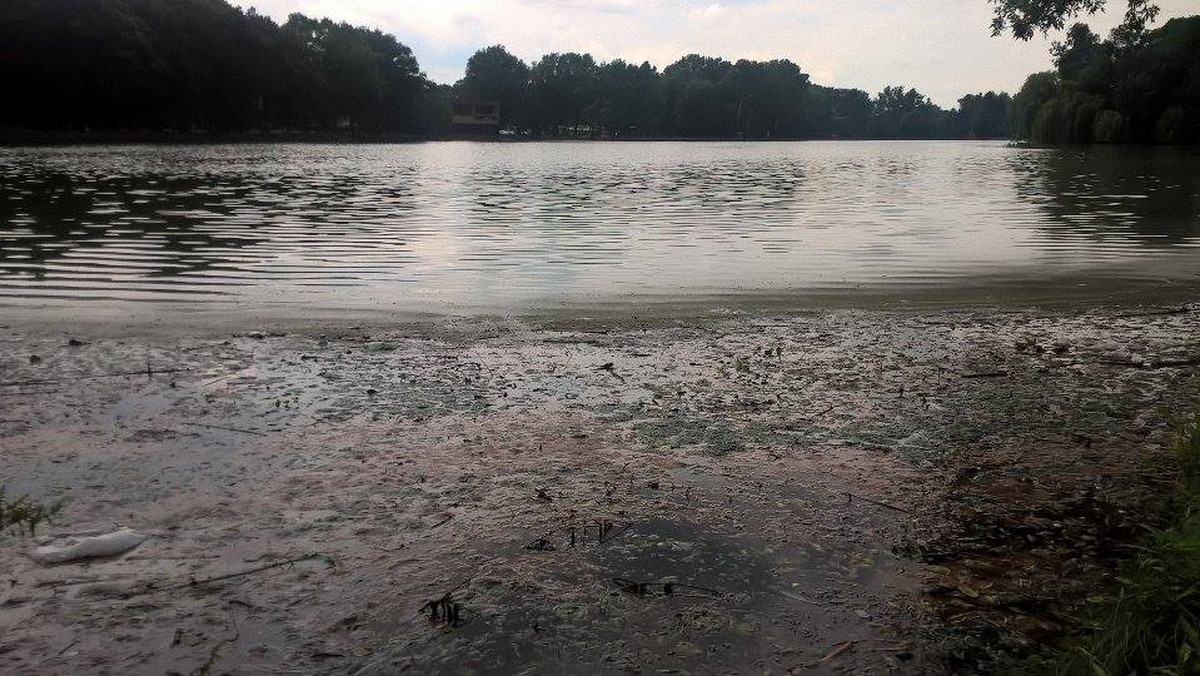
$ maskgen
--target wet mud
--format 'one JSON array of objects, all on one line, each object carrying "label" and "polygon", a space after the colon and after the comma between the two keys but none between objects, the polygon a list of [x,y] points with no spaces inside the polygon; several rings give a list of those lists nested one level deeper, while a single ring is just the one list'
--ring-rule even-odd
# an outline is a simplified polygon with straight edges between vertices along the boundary
[{"label": "wet mud", "polygon": [[65,505],[45,534],[133,528],[152,537],[132,552],[110,559],[43,567],[26,557],[35,540],[12,532],[0,535],[0,670],[19,673],[290,673],[748,672],[933,673],[992,669],[1043,645],[1076,622],[1089,594],[1104,584],[1121,549],[1157,522],[1172,464],[1166,450],[1172,415],[1195,398],[1200,312],[1182,311],[829,311],[645,324],[464,319],[409,325],[132,335],[7,327],[0,331],[0,437],[6,490]]}]

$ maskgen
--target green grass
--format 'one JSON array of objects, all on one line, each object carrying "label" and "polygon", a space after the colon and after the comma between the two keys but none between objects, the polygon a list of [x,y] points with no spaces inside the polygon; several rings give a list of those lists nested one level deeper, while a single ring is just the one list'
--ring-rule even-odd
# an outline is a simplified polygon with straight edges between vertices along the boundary
[{"label": "green grass", "polygon": [[0,531],[16,528],[22,533],[34,535],[37,527],[44,523],[52,523],[52,519],[61,509],[61,502],[48,505],[31,500],[28,496],[21,496],[12,501],[7,497],[4,486],[0,486]]},{"label": "green grass", "polygon": [[1200,675],[1200,409],[1199,405],[1179,426],[1174,442],[1180,465],[1173,526],[1155,533],[1150,541],[1137,548],[1133,557],[1121,569],[1115,590],[1098,604],[1090,616],[1091,621],[1074,647],[1061,653],[1049,664],[1051,673],[1123,676],[1130,674]]}]

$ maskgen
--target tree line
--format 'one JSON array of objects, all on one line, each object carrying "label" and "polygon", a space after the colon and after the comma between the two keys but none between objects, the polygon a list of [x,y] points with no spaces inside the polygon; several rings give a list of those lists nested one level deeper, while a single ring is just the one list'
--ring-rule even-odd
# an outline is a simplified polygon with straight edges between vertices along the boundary
[{"label": "tree line", "polygon": [[787,60],[733,62],[694,54],[685,56],[660,71],[648,63],[632,64],[619,59],[600,63],[588,54],[552,53],[528,65],[498,45],[477,51],[468,61],[465,76],[453,88],[456,96],[498,101],[502,126],[536,135],[603,135],[607,137],[798,138],[829,137],[856,138],[991,138],[1008,136],[1008,95],[991,92],[963,97],[957,110],[944,110],[914,89],[888,87],[873,98],[863,90],[826,87],[813,83],[797,64]]},{"label": "tree line", "polygon": [[819,86],[789,60],[735,61],[689,54],[661,71],[648,63],[599,62],[588,54],[554,53],[527,64],[498,45],[480,50],[469,61],[464,78],[453,86],[435,84],[422,73],[413,52],[393,36],[373,29],[293,14],[281,25],[251,9],[244,11],[219,0],[0,0],[0,86],[8,103],[0,109],[0,126],[13,130],[82,131],[354,131],[376,133],[441,135],[449,132],[452,100],[459,98],[497,100],[503,127],[532,136],[774,138],[924,138],[1007,137],[1007,95],[993,93],[965,96],[956,110],[944,110],[916,90],[890,86],[873,97],[864,91]]},{"label": "tree line", "polygon": [[6,93],[0,124],[16,128],[55,130],[191,130],[238,131],[273,129],[331,129],[346,127],[370,131],[414,132],[430,124],[444,111],[434,110],[437,87],[424,77],[411,50],[391,36],[374,30],[294,14],[281,26],[251,10],[244,12],[222,0],[0,0],[0,90]]},{"label": "tree line", "polygon": [[[0,89],[7,97],[0,109],[0,129],[60,131],[340,131],[441,136],[449,133],[454,99],[498,100],[501,127],[535,137],[682,138],[1018,138],[1038,142],[1195,142],[1200,139],[1200,17],[1173,20],[1157,30],[1146,30],[1158,9],[1146,0],[1129,0],[1126,21],[1105,40],[1078,23],[1054,49],[1056,71],[1033,74],[1016,97],[993,92],[963,96],[955,109],[943,109],[915,89],[892,85],[877,93],[818,85],[791,60],[730,60],[691,54],[663,68],[614,60],[602,63],[585,53],[552,53],[528,64],[498,45],[479,50],[469,59],[463,79],[449,87],[427,79],[411,50],[393,36],[374,29],[293,14],[283,24],[218,0],[0,0]],[[1020,38],[1063,28],[1068,17],[1101,9],[1104,0],[990,0],[997,7],[993,29]]]},{"label": "tree line", "polygon": [[1107,143],[1122,142],[1190,144],[1200,142],[1200,16],[1173,19],[1156,30],[1129,30],[1124,25],[1103,40],[1084,23],[1075,23],[1054,49],[1056,70],[1031,75],[1013,101],[1011,115],[1015,137],[1037,143]]}]

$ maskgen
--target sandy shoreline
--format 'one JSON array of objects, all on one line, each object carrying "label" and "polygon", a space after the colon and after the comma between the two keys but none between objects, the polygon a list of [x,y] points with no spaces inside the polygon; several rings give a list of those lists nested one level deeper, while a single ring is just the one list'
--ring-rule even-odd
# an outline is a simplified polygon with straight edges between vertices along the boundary
[{"label": "sandy shoreline", "polygon": [[[13,323],[0,332],[0,439],[8,491],[68,502],[52,533],[130,526],[153,537],[117,560],[43,567],[25,557],[29,543],[7,533],[0,561],[10,583],[0,594],[0,669],[19,672],[393,672],[399,669],[473,671],[945,671],[1028,650],[1069,624],[1111,563],[1099,553],[1133,538],[1156,517],[1170,414],[1194,399],[1199,312],[930,309],[899,311],[873,309],[744,314],[652,321],[595,317],[588,321],[426,318],[400,325],[361,321],[209,331]],[[447,594],[459,611],[458,627],[426,619],[421,607]],[[188,583],[310,555],[306,561],[216,582]]]}]

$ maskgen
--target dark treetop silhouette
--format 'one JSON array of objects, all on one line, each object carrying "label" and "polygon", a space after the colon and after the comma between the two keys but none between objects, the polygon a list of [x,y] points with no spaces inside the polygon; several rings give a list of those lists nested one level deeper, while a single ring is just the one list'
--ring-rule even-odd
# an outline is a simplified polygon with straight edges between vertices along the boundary
[{"label": "dark treetop silhouette", "polygon": [[964,97],[960,110],[945,111],[914,90],[892,86],[873,99],[864,91],[817,86],[790,60],[734,62],[691,54],[660,71],[648,64],[598,63],[587,54],[549,54],[528,65],[498,46],[485,48],[470,58],[464,78],[452,88],[427,80],[410,49],[381,31],[294,14],[282,25],[219,0],[5,0],[0,17],[0,82],[9,104],[0,109],[0,125],[12,130],[331,131],[406,134],[443,134],[449,131],[451,100],[457,96],[498,102],[501,127],[540,136],[809,138],[813,137],[991,137],[1007,135],[1006,95],[990,93]]},{"label": "dark treetop silhouette", "polygon": [[[1031,75],[1013,102],[1010,118],[1016,138],[1042,143],[1067,142],[1124,142],[1194,143],[1200,140],[1200,16],[1172,20],[1156,31],[1147,28],[1159,14],[1159,7],[1148,0],[1126,0],[1124,20],[1104,41],[1085,24],[1075,23],[1068,31],[1065,40],[1056,43],[1053,50],[1057,70]],[[1009,31],[1018,39],[1028,40],[1038,31],[1044,34],[1063,29],[1070,18],[1103,10],[1107,0],[990,0],[995,7],[993,33],[1000,34]]]},{"label": "dark treetop silhouette", "polygon": [[[1143,30],[1157,10],[1143,0],[1130,0],[1127,21],[1105,42],[1078,24],[1055,50],[1059,72],[1033,75],[1011,107],[1008,94],[986,93],[963,96],[957,109],[945,111],[916,90],[889,86],[873,98],[862,90],[820,86],[790,60],[733,61],[691,54],[662,69],[616,60],[601,64],[588,54],[551,53],[528,65],[498,45],[481,50],[470,58],[463,79],[453,86],[434,84],[422,73],[412,50],[381,31],[294,14],[283,24],[217,0],[0,0],[0,82],[8,104],[0,109],[0,128],[8,131],[349,132],[438,136],[450,133],[452,100],[498,102],[499,128],[539,137],[658,138],[1004,138],[1013,135],[1030,141],[1196,141],[1200,112],[1199,18],[1178,19],[1155,31]],[[996,29],[1024,37],[1063,26],[1068,17],[1101,9],[1103,0],[996,0]]]}]

